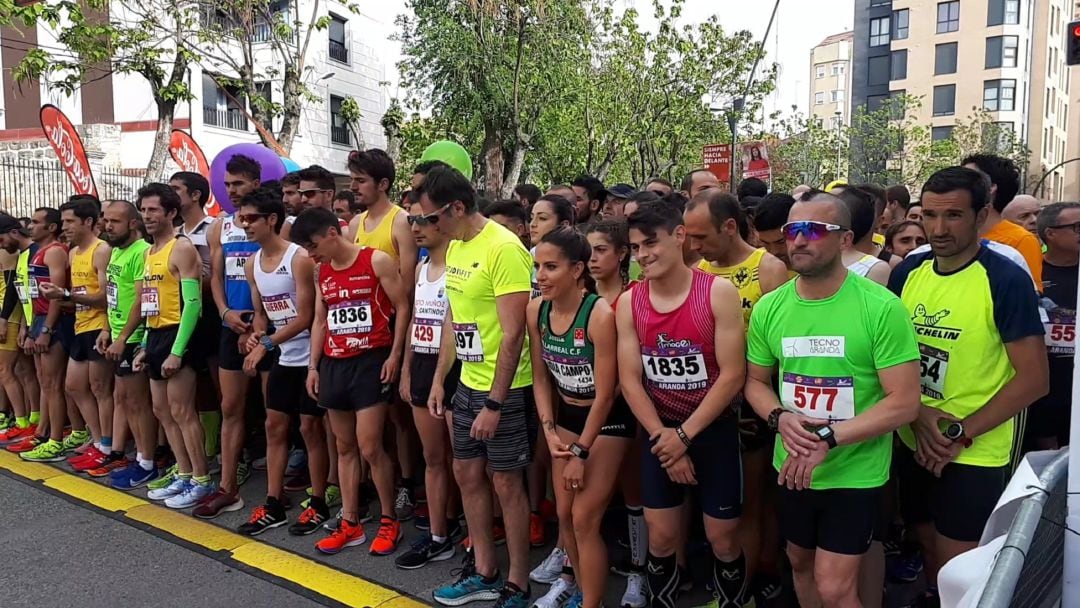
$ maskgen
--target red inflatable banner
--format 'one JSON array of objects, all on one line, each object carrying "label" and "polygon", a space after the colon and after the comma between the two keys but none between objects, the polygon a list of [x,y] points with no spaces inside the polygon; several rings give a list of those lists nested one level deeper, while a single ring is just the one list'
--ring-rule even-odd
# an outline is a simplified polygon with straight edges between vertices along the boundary
[{"label": "red inflatable banner", "polygon": [[84,147],[78,134],[70,121],[58,107],[46,103],[40,110],[40,119],[43,130],[74,187],[77,194],[85,194],[98,195],[94,180]]},{"label": "red inflatable banner", "polygon": [[[175,128],[171,133],[169,151],[172,157],[182,171],[198,173],[208,180],[210,179],[210,166],[206,159],[205,155],[195,140],[186,132]],[[212,216],[218,216],[221,212],[221,208],[217,203],[212,193],[208,192],[209,199],[206,208],[207,213]]]}]

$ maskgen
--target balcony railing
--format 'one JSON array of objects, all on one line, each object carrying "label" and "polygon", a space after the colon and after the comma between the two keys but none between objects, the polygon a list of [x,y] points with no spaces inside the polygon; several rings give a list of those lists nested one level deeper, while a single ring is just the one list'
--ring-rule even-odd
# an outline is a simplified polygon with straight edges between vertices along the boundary
[{"label": "balcony railing", "polygon": [[235,109],[229,110],[222,110],[217,108],[207,107],[203,107],[203,120],[206,125],[241,131],[248,131],[248,120],[242,113]]},{"label": "balcony railing", "polygon": [[349,59],[349,54],[346,45],[342,42],[331,39],[329,41],[329,56],[330,58],[343,63],[348,63]]},{"label": "balcony railing", "polygon": [[332,143],[346,145],[351,145],[351,135],[347,126],[335,126],[331,125],[330,129],[331,139]]}]

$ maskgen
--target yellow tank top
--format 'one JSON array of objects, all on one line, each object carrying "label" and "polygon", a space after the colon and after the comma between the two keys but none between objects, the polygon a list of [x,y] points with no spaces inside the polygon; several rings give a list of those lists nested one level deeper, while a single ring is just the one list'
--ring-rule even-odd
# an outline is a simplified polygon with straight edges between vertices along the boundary
[{"label": "yellow tank top", "polygon": [[179,279],[169,271],[169,259],[176,242],[174,237],[171,241],[155,253],[151,247],[146,253],[141,298],[142,315],[145,319],[147,327],[154,329],[171,327],[179,324],[181,313],[181,289]]},{"label": "yellow tank top", "polygon": [[743,261],[736,265],[725,267],[716,266],[706,260],[702,260],[697,268],[708,273],[726,278],[734,284],[740,296],[745,325],[748,326],[751,314],[752,308],[763,295],[759,279],[759,266],[765,251],[764,249],[757,249]]},{"label": "yellow tank top", "polygon": [[[105,241],[97,239],[86,249],[81,248],[73,256],[71,264],[71,294],[82,294],[97,293],[102,290],[98,274],[93,265],[93,258],[97,250]],[[76,303],[75,308],[75,333],[80,334],[90,331],[100,331],[105,327],[106,319],[106,312],[104,308],[95,308],[82,304]]]},{"label": "yellow tank top", "polygon": [[[8,275],[16,273],[16,266],[19,258],[18,254],[10,254],[0,248],[0,269],[3,275],[0,281],[0,301],[1,303],[6,295]],[[9,326],[14,326],[21,321],[23,313],[21,305],[16,305],[9,321]]]},{"label": "yellow tank top", "polygon": [[365,225],[368,215],[367,211],[363,212],[358,223],[357,232],[354,239],[356,244],[377,249],[390,255],[396,262],[399,258],[399,253],[393,240],[392,230],[394,218],[399,213],[404,211],[400,207],[392,205],[390,210],[372,231],[368,232]]}]

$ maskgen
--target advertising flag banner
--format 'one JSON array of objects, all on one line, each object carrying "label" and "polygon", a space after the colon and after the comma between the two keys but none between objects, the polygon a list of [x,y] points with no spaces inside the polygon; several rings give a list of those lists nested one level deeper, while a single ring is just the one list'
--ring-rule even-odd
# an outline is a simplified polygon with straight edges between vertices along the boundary
[{"label": "advertising flag banner", "polygon": [[703,147],[703,164],[706,169],[713,173],[721,184],[729,184],[730,179],[731,148],[730,144],[712,144]]},{"label": "advertising flag banner", "polygon": [[740,143],[743,169],[743,179],[751,177],[757,178],[769,183],[771,180],[771,166],[768,157],[767,147],[765,142],[760,141],[752,141]]},{"label": "advertising flag banner", "polygon": [[74,187],[77,194],[89,194],[96,197],[98,193],[86,153],[80,138],[73,125],[60,109],[53,105],[47,104],[42,106],[39,116],[43,130]]}]

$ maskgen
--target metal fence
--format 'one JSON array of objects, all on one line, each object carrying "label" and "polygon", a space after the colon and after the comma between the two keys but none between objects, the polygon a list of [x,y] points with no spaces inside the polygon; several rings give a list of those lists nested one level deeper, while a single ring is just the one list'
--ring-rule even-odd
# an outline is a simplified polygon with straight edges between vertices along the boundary
[{"label": "metal fence", "polygon": [[[36,207],[58,207],[74,194],[75,190],[58,160],[51,158],[36,159],[0,159],[0,208],[17,217],[29,217]],[[146,181],[144,177],[111,172],[96,172],[94,176],[100,198],[133,200],[137,191]]]},{"label": "metal fence", "polygon": [[994,563],[990,578],[978,603],[978,608],[1046,608],[1060,605],[1064,564],[1064,545],[1068,467],[1068,450],[1063,450],[1040,475],[1039,482],[1046,491],[1033,494],[1022,502],[1010,526],[1005,542]]}]

